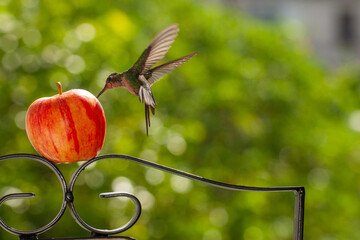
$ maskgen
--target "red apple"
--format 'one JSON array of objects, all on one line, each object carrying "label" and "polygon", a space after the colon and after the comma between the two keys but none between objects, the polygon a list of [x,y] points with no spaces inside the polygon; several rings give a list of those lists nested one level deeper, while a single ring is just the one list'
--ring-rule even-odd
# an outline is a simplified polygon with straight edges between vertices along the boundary
[{"label": "red apple", "polygon": [[53,96],[38,99],[31,104],[26,115],[26,132],[31,143],[37,152],[52,162],[67,163],[89,160],[98,155],[104,143],[106,124],[105,115],[102,106],[96,97],[86,90],[79,89],[75,89],[62,93],[61,84],[58,83],[59,94]]}]

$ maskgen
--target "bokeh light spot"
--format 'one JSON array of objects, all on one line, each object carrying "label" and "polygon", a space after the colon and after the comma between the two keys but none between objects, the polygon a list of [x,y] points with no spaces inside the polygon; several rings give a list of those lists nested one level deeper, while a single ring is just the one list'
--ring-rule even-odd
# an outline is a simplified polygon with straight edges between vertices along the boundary
[{"label": "bokeh light spot", "polygon": [[192,183],[190,180],[179,176],[173,175],[171,178],[171,186],[172,188],[175,192],[184,194],[189,192],[192,188]]},{"label": "bokeh light spot", "polygon": [[185,152],[186,148],[186,143],[183,137],[176,135],[171,137],[170,137],[167,144],[167,147],[171,154],[178,156],[183,154]]},{"label": "bokeh light spot", "polygon": [[78,74],[84,71],[84,70],[86,66],[85,62],[82,57],[81,57],[77,55],[71,55],[66,59],[65,64],[65,66],[68,71],[73,74]]},{"label": "bokeh light spot", "polygon": [[321,190],[327,187],[329,183],[330,179],[330,174],[328,170],[321,168],[313,168],[308,175],[308,180],[312,187],[317,188],[315,189]]},{"label": "bokeh light spot", "polygon": [[[11,186],[8,186],[3,188],[2,187],[1,191],[3,194],[3,196],[10,194],[18,193],[22,193],[23,192],[19,189]],[[22,199],[13,199],[15,200],[10,200],[5,202],[4,204],[9,206],[13,208],[17,208],[18,207],[22,204],[23,204],[24,200]]]},{"label": "bokeh light spot", "polygon": [[96,30],[94,26],[92,24],[86,23],[82,23],[84,24],[81,24],[77,27],[75,33],[76,31],[76,35],[80,41],[88,42],[94,39],[96,34]]},{"label": "bokeh light spot", "polygon": [[2,63],[4,68],[8,70],[12,71],[18,68],[22,63],[22,57],[20,53],[16,51],[14,52],[10,52],[5,54],[2,59]]},{"label": "bokeh light spot", "polygon": [[23,34],[23,40],[26,45],[31,48],[34,47],[38,46],[41,42],[42,38],[40,32],[35,28],[29,28],[31,29],[27,29]]},{"label": "bokeh light spot", "polygon": [[227,211],[223,208],[215,208],[210,212],[210,216],[209,217],[212,224],[218,227],[221,227],[225,225],[228,221],[228,215]]},{"label": "bokeh light spot", "polygon": [[349,117],[349,125],[351,129],[357,132],[360,132],[360,110],[359,110],[352,112]]},{"label": "bokeh light spot", "polygon": [[41,65],[41,61],[37,55],[33,54],[29,54],[24,57],[22,64],[23,69],[27,72],[35,72],[39,69]]},{"label": "bokeh light spot", "polygon": [[14,30],[17,24],[17,22],[14,17],[13,15],[5,13],[1,13],[3,14],[0,14],[0,31],[3,32],[10,32]]},{"label": "bokeh light spot", "polygon": [[151,149],[145,149],[141,152],[140,156],[141,158],[146,159],[151,161],[156,162],[158,158],[157,156],[157,152]]},{"label": "bokeh light spot", "polygon": [[282,217],[277,219],[273,222],[272,227],[273,229],[275,234],[282,239],[288,239],[291,237],[293,229],[293,220],[287,217]]},{"label": "bokeh light spot", "polygon": [[39,4],[39,0],[23,0],[21,1],[23,6],[29,8],[34,8],[38,6]]},{"label": "bokeh light spot", "polygon": [[97,170],[94,170],[86,172],[85,179],[86,184],[91,188],[95,189],[100,187],[103,185],[104,181],[104,175],[101,171]]},{"label": "bokeh light spot", "polygon": [[164,173],[158,170],[152,169],[148,169],[146,172],[145,177],[148,182],[149,183],[153,185],[158,185],[163,182],[163,181],[165,177]]},{"label": "bokeh light spot", "polygon": [[134,188],[131,181],[128,178],[124,177],[117,177],[119,178],[115,178],[112,183],[112,190],[115,192],[123,192],[132,193],[134,192]]},{"label": "bokeh light spot", "polygon": [[22,106],[25,105],[28,93],[28,90],[23,86],[16,86],[16,87],[12,89],[11,96],[12,101],[18,105]]},{"label": "bokeh light spot", "polygon": [[220,231],[216,229],[210,229],[206,231],[205,232],[203,238],[203,240],[220,240],[222,239],[222,235]]},{"label": "bokeh light spot", "polygon": [[18,47],[18,39],[15,35],[11,34],[7,34],[0,38],[0,47],[3,51],[8,52],[10,52],[14,50]]},{"label": "bokeh light spot", "polygon": [[63,40],[64,44],[69,48],[74,50],[79,48],[80,47],[82,42],[79,39],[75,31],[70,31],[68,32],[67,32]]},{"label": "bokeh light spot", "polygon": [[141,189],[136,191],[136,194],[135,194],[141,203],[142,207],[142,209],[147,210],[151,209],[154,205],[155,203],[155,199],[153,195],[145,189],[141,188]]},{"label": "bokeh light spot", "polygon": [[251,226],[247,228],[246,228],[244,232],[244,240],[263,240],[263,233],[261,229],[255,226]]},{"label": "bokeh light spot", "polygon": [[25,128],[25,121],[26,111],[22,111],[18,112],[15,116],[15,123],[18,128],[24,130]]},{"label": "bokeh light spot", "polygon": [[59,49],[56,45],[49,45],[45,47],[42,52],[41,55],[44,61],[48,63],[55,63],[56,61],[56,54]]},{"label": "bokeh light spot", "polygon": [[8,5],[7,4],[11,1],[9,0],[0,0],[0,6]]},{"label": "bokeh light spot", "polygon": [[125,39],[131,39],[133,35],[134,31],[134,27],[132,23],[126,14],[118,9],[114,9],[110,11],[109,10],[107,17],[107,24],[110,26],[114,33],[121,37]]}]

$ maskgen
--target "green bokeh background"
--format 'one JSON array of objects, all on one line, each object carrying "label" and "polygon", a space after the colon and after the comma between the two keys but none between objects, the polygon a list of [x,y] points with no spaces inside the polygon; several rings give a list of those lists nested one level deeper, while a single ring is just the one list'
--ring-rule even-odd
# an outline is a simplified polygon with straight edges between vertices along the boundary
[{"label": "green bokeh background", "polygon": [[[146,137],[143,105],[124,88],[107,91],[100,99],[107,118],[107,129],[105,143],[101,154],[115,153],[132,155],[218,181],[251,186],[284,186],[293,185],[306,187],[305,239],[329,240],[336,239],[360,239],[360,214],[359,207],[360,185],[360,126],[359,71],[350,64],[333,68],[322,65],[308,49],[306,32],[298,25],[287,22],[266,23],[252,18],[228,6],[210,1],[110,1],[80,0],[74,1],[0,0],[0,155],[15,153],[36,153],[29,141],[24,130],[24,120],[27,108],[36,99],[57,94],[55,82],[61,81],[64,91],[75,88],[87,89],[95,95],[100,91],[109,72],[124,71],[132,65],[157,32],[172,23],[180,23],[180,33],[164,60],[171,60],[197,50],[198,55],[154,85],[153,92],[158,104],[156,116],[152,117],[152,125]],[[144,239],[176,239],[233,240],[292,239],[294,195],[284,193],[237,193],[220,190],[121,160],[107,160],[97,164],[82,174],[75,189],[75,204],[82,218],[93,226],[101,228],[114,228],[126,222],[134,211],[131,202],[98,198],[99,193],[117,190],[130,191],[140,198],[145,209],[138,223],[123,235]],[[0,162],[0,195],[19,191],[37,193],[34,199],[10,202],[0,208],[0,216],[12,226],[23,229],[30,229],[43,226],[56,215],[61,203],[60,185],[50,170],[28,160]],[[59,223],[40,237],[65,237],[90,235],[72,220],[67,210]],[[68,182],[79,164],[58,165]],[[18,239],[1,229],[0,239]]]}]

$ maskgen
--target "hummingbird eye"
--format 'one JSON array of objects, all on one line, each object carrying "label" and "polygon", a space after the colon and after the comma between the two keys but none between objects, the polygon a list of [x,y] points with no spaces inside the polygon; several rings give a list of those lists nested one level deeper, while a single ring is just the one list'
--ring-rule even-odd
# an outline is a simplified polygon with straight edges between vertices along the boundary
[{"label": "hummingbird eye", "polygon": [[106,81],[109,82],[113,82],[116,78],[116,73],[113,73],[109,75]]}]

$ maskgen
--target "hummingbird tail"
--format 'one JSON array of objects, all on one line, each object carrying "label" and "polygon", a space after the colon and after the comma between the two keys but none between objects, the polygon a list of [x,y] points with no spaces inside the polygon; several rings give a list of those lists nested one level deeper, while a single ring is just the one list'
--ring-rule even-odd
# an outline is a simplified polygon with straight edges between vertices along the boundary
[{"label": "hummingbird tail", "polygon": [[155,114],[155,108],[152,106],[150,106],[151,111],[154,116]]},{"label": "hummingbird tail", "polygon": [[150,118],[149,109],[149,105],[145,104],[145,113],[146,129],[146,133],[148,137],[148,129],[150,126]]},{"label": "hummingbird tail", "polygon": [[144,102],[145,106],[145,114],[146,128],[146,132],[148,136],[148,129],[150,126],[150,115],[149,106],[153,115],[155,114],[155,109],[156,103],[149,86],[146,87],[140,86],[139,92],[139,96],[140,102]]},{"label": "hummingbird tail", "polygon": [[146,133],[148,137],[148,129],[150,126],[150,114],[149,107],[150,107],[152,114],[155,115],[155,108],[152,106],[145,104],[145,115],[146,129]]}]

